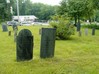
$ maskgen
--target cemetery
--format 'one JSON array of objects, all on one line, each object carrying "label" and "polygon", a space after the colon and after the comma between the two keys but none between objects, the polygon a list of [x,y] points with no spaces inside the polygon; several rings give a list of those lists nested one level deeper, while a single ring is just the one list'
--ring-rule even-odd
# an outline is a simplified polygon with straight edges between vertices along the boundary
[{"label": "cemetery", "polygon": [[[90,74],[98,74],[99,72],[99,30],[95,30],[94,36],[92,30],[92,29],[81,28],[81,36],[79,36],[79,32],[76,31],[74,35],[73,34],[69,40],[55,40],[54,38],[55,32],[54,34],[55,29],[54,29],[49,26],[18,26],[17,35],[17,39],[15,43],[14,38],[14,33],[12,25],[7,27],[9,31],[6,32],[3,32],[2,30],[2,26],[0,26],[0,74],[79,74],[83,73]],[[11,35],[9,37],[8,32],[11,31]],[[42,29],[42,31],[43,32],[39,33],[41,30],[39,29]],[[26,39],[29,39],[27,43]],[[26,37],[27,35],[28,37],[28,38]],[[53,36],[52,38],[50,37]],[[27,49],[28,47],[28,51]],[[53,31],[50,31],[51,30]],[[54,35],[51,35],[52,34]],[[56,41],[53,41],[54,40]],[[52,45],[54,46],[51,46]]]},{"label": "cemetery", "polygon": [[14,0],[0,0],[0,74],[99,74],[99,0],[44,0]]}]

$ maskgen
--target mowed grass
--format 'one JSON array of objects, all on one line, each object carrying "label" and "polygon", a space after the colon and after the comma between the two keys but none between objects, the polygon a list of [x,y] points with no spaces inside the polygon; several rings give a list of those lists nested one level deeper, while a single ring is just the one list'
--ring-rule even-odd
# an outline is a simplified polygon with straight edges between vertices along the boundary
[{"label": "mowed grass", "polygon": [[33,59],[29,61],[19,62],[16,61],[16,43],[14,41],[14,33],[11,26],[7,27],[12,31],[12,35],[10,36],[8,36],[8,32],[2,32],[1,25],[0,28],[0,74],[99,74],[99,30],[96,30],[96,35],[94,36],[91,35],[91,29],[88,30],[89,32],[88,36],[85,36],[84,31],[84,29],[82,29],[82,35],[83,36],[79,37],[77,32],[75,32],[75,35],[72,35],[70,40],[56,40],[55,49],[55,56],[52,58],[41,59],[40,56],[40,40],[41,36],[39,34],[39,29],[43,27],[48,27],[46,26],[19,26],[19,30],[18,31],[25,28],[25,29],[29,29],[32,33],[34,37],[34,42],[33,55]]}]

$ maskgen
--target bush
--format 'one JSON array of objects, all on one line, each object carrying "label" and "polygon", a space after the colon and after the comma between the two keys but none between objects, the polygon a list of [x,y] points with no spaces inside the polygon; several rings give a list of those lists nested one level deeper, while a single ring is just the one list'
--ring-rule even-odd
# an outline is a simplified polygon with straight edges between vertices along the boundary
[{"label": "bush", "polygon": [[70,36],[74,34],[74,25],[73,25],[68,22],[70,21],[65,19],[61,17],[56,20],[51,22],[50,23],[50,24],[52,27],[57,29],[56,32],[56,39],[60,39],[65,40],[70,38]]},{"label": "bush", "polygon": [[99,25],[94,24],[91,24],[87,25],[82,25],[82,27],[86,28],[90,28],[93,29],[91,28],[99,29]]}]

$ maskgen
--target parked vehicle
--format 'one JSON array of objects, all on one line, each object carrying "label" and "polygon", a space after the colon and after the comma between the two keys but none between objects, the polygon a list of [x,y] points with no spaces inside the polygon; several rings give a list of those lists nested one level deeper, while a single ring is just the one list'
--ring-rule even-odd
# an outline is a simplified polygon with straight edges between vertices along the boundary
[{"label": "parked vehicle", "polygon": [[7,21],[7,25],[9,26],[16,25],[22,26],[22,24],[16,21]]},{"label": "parked vehicle", "polygon": [[23,21],[22,23],[21,21],[22,25],[28,26],[32,25],[32,22],[27,21]]}]

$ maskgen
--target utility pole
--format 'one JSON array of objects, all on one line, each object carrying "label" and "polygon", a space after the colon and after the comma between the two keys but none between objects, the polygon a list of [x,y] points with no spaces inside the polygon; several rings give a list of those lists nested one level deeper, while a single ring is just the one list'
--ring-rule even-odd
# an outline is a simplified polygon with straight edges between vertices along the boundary
[{"label": "utility pole", "polygon": [[18,21],[19,23],[19,0],[17,0],[17,11]]},{"label": "utility pole", "polygon": [[12,19],[9,17],[11,17],[10,12],[10,0],[6,0],[7,4],[7,5],[8,17],[9,15],[8,20]]}]

